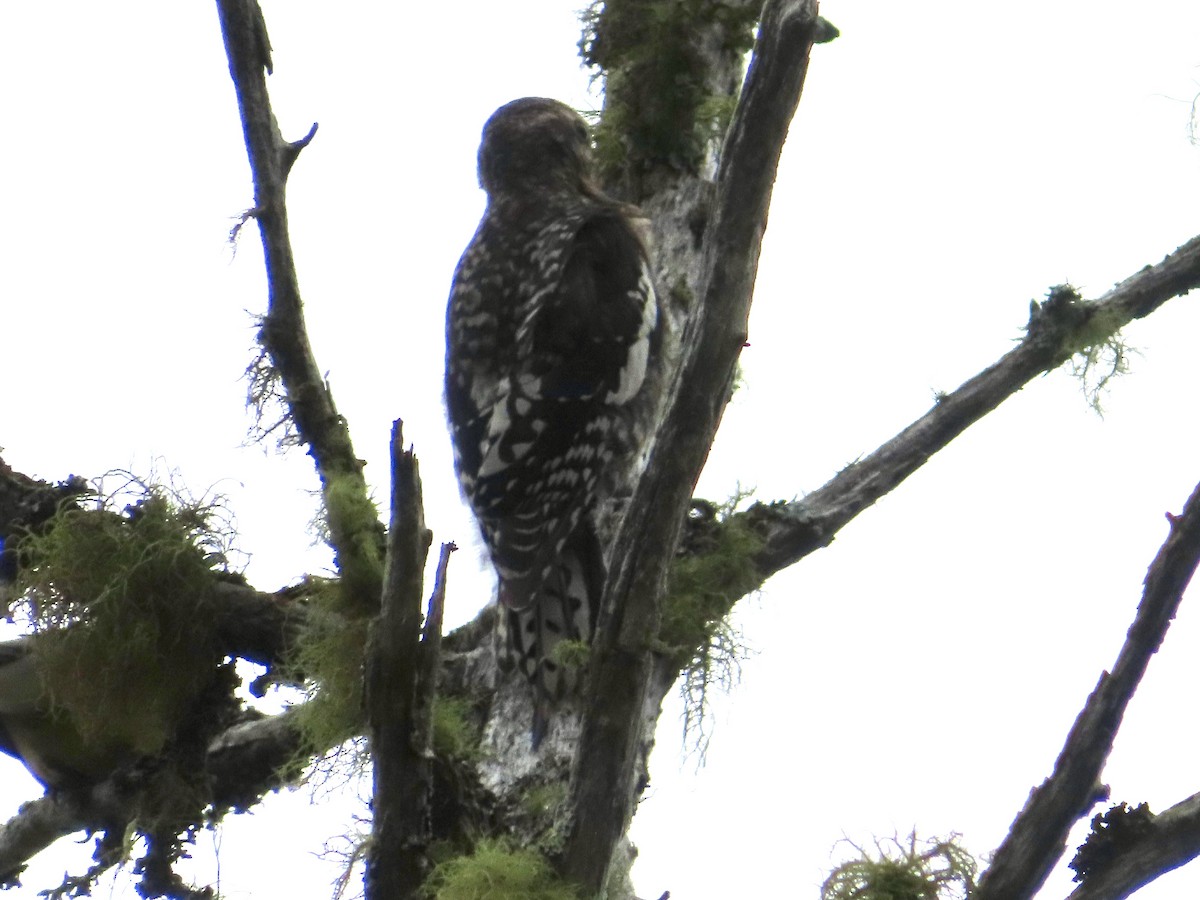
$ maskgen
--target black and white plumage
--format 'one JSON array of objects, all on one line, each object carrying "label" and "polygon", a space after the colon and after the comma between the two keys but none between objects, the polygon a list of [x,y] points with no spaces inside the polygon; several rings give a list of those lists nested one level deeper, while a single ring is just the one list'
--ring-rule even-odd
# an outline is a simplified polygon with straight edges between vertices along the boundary
[{"label": "black and white plumage", "polygon": [[563,640],[590,642],[603,587],[604,569],[592,516],[597,497],[631,457],[641,454],[647,428],[645,390],[660,344],[659,311],[648,256],[635,223],[636,210],[603,195],[590,180],[591,153],[586,124],[572,109],[554,100],[527,97],[502,106],[486,123],[479,152],[479,179],[489,198],[485,214],[455,273],[447,319],[446,399],[460,484],[475,514],[499,578],[501,667],[519,666],[535,688],[534,746],[541,740],[550,706],[573,689],[578,674],[553,652]]}]

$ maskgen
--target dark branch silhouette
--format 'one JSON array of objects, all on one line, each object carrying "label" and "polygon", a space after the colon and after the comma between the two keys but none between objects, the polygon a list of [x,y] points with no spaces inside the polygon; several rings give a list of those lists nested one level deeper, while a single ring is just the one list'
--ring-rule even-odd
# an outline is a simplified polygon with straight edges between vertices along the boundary
[{"label": "dark branch silhouette", "polygon": [[1142,601],[1111,673],[1103,674],[1073,726],[1051,776],[1031,794],[972,895],[979,900],[1016,900],[1034,895],[1063,853],[1070,828],[1096,801],[1100,774],[1126,709],[1154,653],[1158,650],[1200,559],[1200,485],[1196,486],[1180,516],[1168,516],[1171,532],[1148,569]]}]

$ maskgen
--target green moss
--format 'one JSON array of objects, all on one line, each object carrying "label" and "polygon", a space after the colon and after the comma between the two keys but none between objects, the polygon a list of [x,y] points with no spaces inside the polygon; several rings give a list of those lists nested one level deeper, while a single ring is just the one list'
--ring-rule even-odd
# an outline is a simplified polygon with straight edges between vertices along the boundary
[{"label": "green moss", "polygon": [[366,493],[366,485],[359,474],[343,474],[329,478],[324,489],[326,520],[332,544],[337,552],[336,562],[340,576],[344,612],[348,615],[373,615],[378,609],[383,582],[384,538],[377,509]]},{"label": "green moss", "polygon": [[465,698],[458,697],[436,696],[433,703],[431,740],[434,752],[441,757],[462,760],[474,758],[477,754],[480,735],[471,702]]},{"label": "green moss", "polygon": [[307,684],[308,700],[298,709],[298,724],[305,737],[304,757],[310,752],[318,755],[363,732],[362,672],[368,637],[369,619],[342,616],[342,599],[338,582],[314,580],[303,631],[296,645],[290,665],[295,678]]},{"label": "green moss", "polygon": [[210,682],[219,659],[208,601],[217,570],[224,566],[229,535],[213,526],[221,511],[218,505],[188,502],[160,486],[131,482],[121,500],[136,497],[120,514],[111,509],[116,501],[100,499],[94,508],[63,508],[42,533],[21,539],[19,547],[23,562],[18,603],[40,634],[34,645],[53,705],[72,720],[85,740],[103,741],[131,749],[136,754],[158,753],[198,694]]},{"label": "green moss", "polygon": [[530,789],[522,798],[521,805],[526,814],[535,818],[540,818],[557,809],[567,798],[568,785],[564,782],[550,782]]},{"label": "green moss", "polygon": [[700,44],[715,30],[724,53],[738,57],[751,48],[758,9],[754,5],[730,4],[714,0],[596,0],[583,12],[584,33],[579,45],[582,59],[605,76],[606,104],[604,120],[594,130],[598,163],[605,181],[617,180],[623,174],[637,175],[655,166],[666,165],[690,172],[696,171],[714,137],[720,141],[737,97],[712,95],[707,79],[709,64]]},{"label": "green moss", "polygon": [[576,640],[563,640],[554,646],[550,654],[550,659],[564,667],[579,669],[586,665],[590,656],[591,646],[588,642]]},{"label": "green moss", "polygon": [[750,652],[728,616],[737,601],[759,587],[762,580],[754,559],[762,547],[762,540],[750,527],[745,516],[733,516],[734,508],[749,495],[740,492],[720,507],[695,499],[685,531],[685,553],[673,563],[657,648],[682,671],[681,694],[684,701],[683,740],[685,748],[703,764],[711,731],[710,692],[727,693],[740,681],[741,662]]},{"label": "green moss", "polygon": [[740,495],[715,512],[716,519],[705,535],[705,547],[676,560],[672,568],[659,636],[662,651],[679,658],[682,665],[701,647],[705,646],[736,601],[757,588],[762,580],[754,560],[762,545],[762,539],[751,530],[743,518],[732,516],[733,506],[742,499]]},{"label": "green moss", "polygon": [[944,900],[967,896],[973,888],[977,867],[974,858],[958,842],[958,835],[952,835],[947,839],[918,840],[914,832],[904,840],[893,838],[883,842],[877,841],[874,854],[851,844],[860,856],[838,866],[822,886],[821,900]]},{"label": "green moss", "polygon": [[422,891],[425,896],[437,900],[578,900],[577,891],[556,877],[547,861],[536,852],[528,849],[517,849],[502,841],[488,840],[480,842],[471,856],[462,856],[440,863],[435,867]]},{"label": "green moss", "polygon": [[1026,339],[1047,343],[1053,352],[1053,367],[1068,359],[1072,375],[1077,378],[1089,405],[1099,415],[1103,415],[1102,398],[1114,379],[1130,371],[1130,359],[1138,351],[1125,341],[1120,330],[1123,321],[1119,310],[1083,300],[1078,291],[1068,283],[1050,287],[1043,302],[1032,301]]},{"label": "green moss", "polygon": [[699,134],[706,144],[710,143],[720,147],[732,121],[738,98],[732,95],[710,95],[702,99],[696,111],[696,123]]}]

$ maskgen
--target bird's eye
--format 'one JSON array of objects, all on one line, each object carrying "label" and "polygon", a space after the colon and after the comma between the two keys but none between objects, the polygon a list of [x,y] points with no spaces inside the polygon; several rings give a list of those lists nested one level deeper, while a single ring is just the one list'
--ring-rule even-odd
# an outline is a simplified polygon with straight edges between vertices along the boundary
[{"label": "bird's eye", "polygon": [[577,121],[575,124],[575,130],[577,138],[583,143],[586,144],[590,143],[588,128],[583,121]]}]

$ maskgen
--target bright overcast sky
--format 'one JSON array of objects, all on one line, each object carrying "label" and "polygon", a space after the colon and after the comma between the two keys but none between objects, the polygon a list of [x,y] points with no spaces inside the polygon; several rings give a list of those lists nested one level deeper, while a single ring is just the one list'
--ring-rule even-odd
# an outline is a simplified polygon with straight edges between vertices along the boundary
[{"label": "bright overcast sky", "polygon": [[[959,831],[977,855],[993,850],[1032,787],[1046,777],[1077,709],[1115,655],[1138,600],[1145,569],[1200,474],[1196,299],[1182,298],[1126,332],[1142,353],[1096,417],[1065,372],[1037,380],[838,535],[837,543],[777,577],[738,613],[754,655],[736,692],[721,704],[706,769],[681,755],[676,704],[664,711],[649,789],[634,825],[640,894],[691,900],[815,896],[843,837]],[[1192,99],[1200,90],[1200,5],[1167,0],[988,5],[939,0],[915,7],[886,0],[827,0],[822,10],[843,36],[816,50],[775,193],[740,389],[727,415],[699,492],[721,500],[742,484],[766,501],[811,491],[929,408],[935,390],[950,390],[1013,346],[1035,297],[1068,280],[1090,298],[1200,232],[1200,150],[1187,140]],[[266,302],[257,233],[247,229],[234,258],[225,235],[252,198],[237,112],[212,2],[7,4],[0,14],[3,143],[0,353],[5,461],[48,480],[118,468],[176,470],[189,486],[230,496],[255,585],[269,590],[331,563],[308,533],[316,477],[302,452],[283,458],[241,445],[248,423],[240,374],[251,356],[251,315]],[[595,105],[577,58],[574,4],[535,0],[425,4],[272,2],[264,4],[276,58],[271,88],[285,136],[321,129],[292,172],[288,203],[313,345],[377,490],[386,498],[387,430],[397,416],[421,459],[428,518],[437,538],[473,548],[454,557],[449,615],[463,622],[489,598],[484,563],[454,484],[440,401],[444,302],[452,269],[483,208],[473,169],[480,125],[497,105],[528,93]],[[1163,809],[1200,789],[1192,698],[1200,678],[1200,614],[1194,589],[1129,712],[1105,776],[1116,799]],[[326,898],[333,869],[308,855],[348,826],[349,806],[299,792],[228,828],[220,842],[224,896]],[[17,763],[0,757],[0,817],[40,790]],[[26,895],[86,860],[78,849],[32,869]],[[1195,896],[1200,873],[1183,870],[1138,897]],[[1057,872],[1041,897],[1064,897],[1071,873]]]}]

